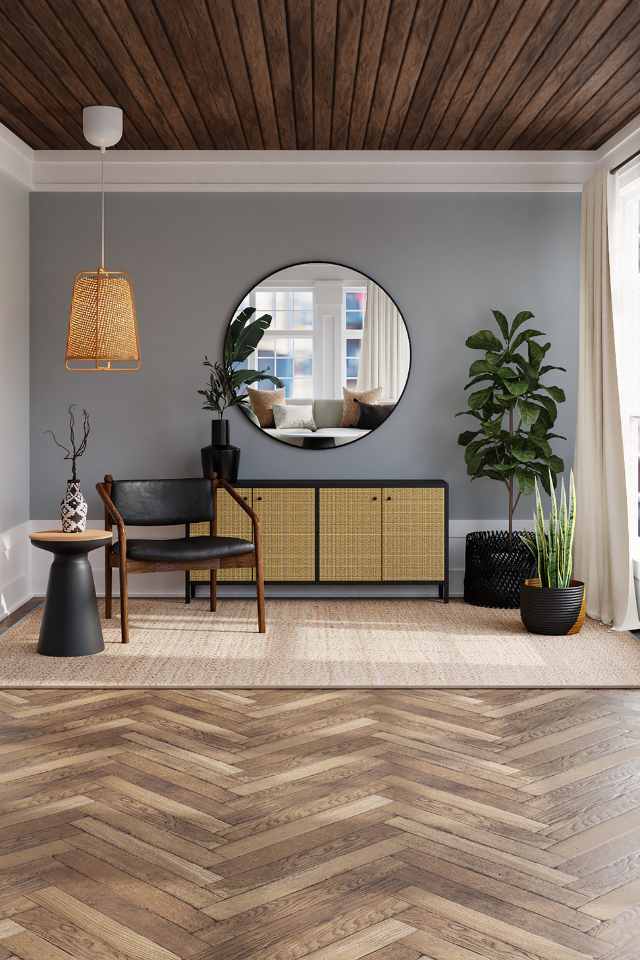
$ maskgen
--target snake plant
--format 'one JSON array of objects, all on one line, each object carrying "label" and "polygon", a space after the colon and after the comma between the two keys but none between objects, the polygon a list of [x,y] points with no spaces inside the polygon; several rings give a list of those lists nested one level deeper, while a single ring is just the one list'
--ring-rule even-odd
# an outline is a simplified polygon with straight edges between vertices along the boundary
[{"label": "snake plant", "polygon": [[551,507],[547,526],[537,478],[535,484],[535,493],[536,507],[534,515],[534,534],[523,534],[523,540],[536,558],[538,573],[542,586],[549,588],[565,588],[571,585],[573,565],[573,550],[576,519],[576,497],[573,473],[571,470],[569,482],[569,492],[568,497],[562,480],[559,504],[551,482]]}]

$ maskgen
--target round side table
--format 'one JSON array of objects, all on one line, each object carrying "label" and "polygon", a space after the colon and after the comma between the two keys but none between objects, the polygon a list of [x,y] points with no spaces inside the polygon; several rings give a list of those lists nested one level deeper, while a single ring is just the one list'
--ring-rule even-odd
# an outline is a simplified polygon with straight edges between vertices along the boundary
[{"label": "round side table", "polygon": [[87,530],[82,533],[64,533],[60,531],[43,531],[32,534],[30,538],[33,545],[54,554],[54,559],[50,569],[45,606],[42,619],[37,652],[46,656],[69,657],[93,655],[105,649],[96,600],[94,581],[88,557],[90,551],[106,544],[112,540],[112,532],[103,530]]}]

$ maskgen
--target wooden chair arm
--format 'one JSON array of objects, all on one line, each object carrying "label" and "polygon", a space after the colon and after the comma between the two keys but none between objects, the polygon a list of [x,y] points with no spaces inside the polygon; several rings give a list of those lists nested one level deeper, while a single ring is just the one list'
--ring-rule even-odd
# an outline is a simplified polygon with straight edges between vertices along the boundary
[{"label": "wooden chair arm", "polygon": [[104,483],[97,483],[96,488],[99,495],[104,504],[106,513],[109,515],[113,522],[117,527],[119,540],[122,544],[126,544],[126,527],[123,519],[108,493]]},{"label": "wooden chair arm", "polygon": [[259,520],[256,513],[248,504],[227,481],[221,478],[217,478],[214,482],[218,487],[222,486],[250,518],[255,526],[259,526]]}]

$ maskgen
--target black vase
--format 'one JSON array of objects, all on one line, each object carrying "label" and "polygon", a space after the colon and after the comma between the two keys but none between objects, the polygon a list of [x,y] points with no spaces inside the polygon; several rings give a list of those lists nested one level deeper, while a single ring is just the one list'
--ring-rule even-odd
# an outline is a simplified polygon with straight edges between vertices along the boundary
[{"label": "black vase", "polygon": [[230,439],[229,428],[229,421],[221,418],[212,420],[211,425],[211,444],[215,447],[228,447]]},{"label": "black vase", "polygon": [[535,560],[531,552],[523,541],[519,532],[509,533],[505,531],[479,531],[468,534],[466,538],[464,590],[464,599],[466,603],[479,606],[507,609],[518,609],[520,602],[520,589],[523,582],[535,574]]},{"label": "black vase", "polygon": [[212,441],[211,445],[201,449],[201,458],[203,475],[210,479],[215,474],[219,477],[231,483],[237,482],[239,469],[240,455],[240,448],[229,444],[229,422],[224,419],[214,419],[211,424]]}]

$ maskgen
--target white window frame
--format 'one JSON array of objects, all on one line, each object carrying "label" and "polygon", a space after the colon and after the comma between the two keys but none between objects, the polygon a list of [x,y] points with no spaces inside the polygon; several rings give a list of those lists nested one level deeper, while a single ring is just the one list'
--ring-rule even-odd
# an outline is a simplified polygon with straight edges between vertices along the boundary
[{"label": "white window frame", "polygon": [[[347,383],[347,377],[347,363],[346,344],[348,339],[358,339],[362,342],[364,331],[364,319],[366,312],[366,298],[367,290],[366,286],[343,285],[341,320],[341,349],[340,353],[341,373],[341,385],[346,387]],[[347,329],[347,312],[346,301],[348,293],[364,293],[365,297],[365,304],[363,314],[363,327],[359,330]]]},{"label": "white window frame", "polygon": [[[312,396],[307,397],[295,398],[297,400],[312,400],[316,392],[316,387],[319,377],[319,372],[317,368],[322,361],[321,352],[321,340],[317,314],[317,297],[313,285],[299,285],[271,284],[263,283],[254,288],[242,303],[256,308],[256,291],[295,293],[299,292],[312,293],[313,319],[312,327],[295,327],[283,329],[271,327],[265,332],[258,349],[263,345],[277,338],[301,338],[312,339]],[[248,369],[258,369],[256,350],[247,361]],[[256,315],[261,315],[257,311]]]}]

